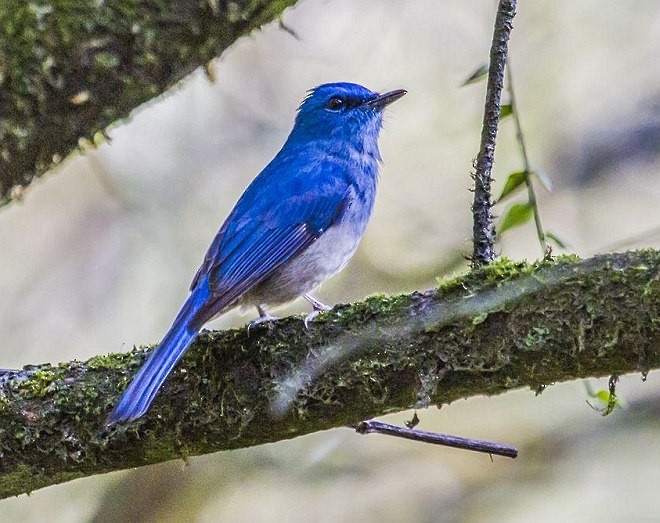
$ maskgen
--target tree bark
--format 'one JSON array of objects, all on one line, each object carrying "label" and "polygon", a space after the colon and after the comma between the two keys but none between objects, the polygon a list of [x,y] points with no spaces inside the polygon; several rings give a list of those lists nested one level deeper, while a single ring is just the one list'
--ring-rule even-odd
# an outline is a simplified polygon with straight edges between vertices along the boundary
[{"label": "tree bark", "polygon": [[463,397],[496,394],[524,386],[537,390],[559,381],[648,370],[660,367],[660,251],[643,251],[604,255],[583,261],[571,256],[530,265],[502,260],[439,285],[437,289],[406,295],[373,297],[359,303],[338,306],[321,316],[306,331],[300,318],[286,318],[268,326],[202,333],[167,381],[149,414],[132,425],[105,430],[102,423],[150,349],[141,347],[128,353],[94,357],[88,361],[34,366],[5,374],[0,391],[0,498],[15,495],[80,477],[195,455],[262,444],[335,427],[354,426],[361,420],[408,408],[444,404]]},{"label": "tree bark", "polygon": [[143,103],[161,94],[200,65],[205,65],[241,36],[278,16],[296,0],[162,0],[147,1],[127,0],[45,0],[38,2],[19,0],[3,0],[0,4],[0,206],[21,195],[24,187],[75,151],[82,138],[96,144],[103,139],[106,127],[128,117],[131,111]]},{"label": "tree bark", "polygon": [[473,252],[471,260],[474,269],[492,262],[496,258],[495,249],[495,228],[493,223],[491,182],[497,134],[501,109],[501,94],[504,83],[509,39],[513,26],[513,19],[516,13],[517,0],[499,0],[491,46],[484,112],[479,152],[475,164],[474,179],[474,195],[472,207],[473,221]]}]

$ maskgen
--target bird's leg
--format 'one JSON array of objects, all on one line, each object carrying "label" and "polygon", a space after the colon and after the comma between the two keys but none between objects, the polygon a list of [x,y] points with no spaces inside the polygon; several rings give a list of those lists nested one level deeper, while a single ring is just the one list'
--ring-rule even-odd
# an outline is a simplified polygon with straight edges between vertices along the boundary
[{"label": "bird's leg", "polygon": [[256,326],[265,322],[269,322],[277,320],[278,318],[269,314],[263,307],[257,305],[257,309],[259,314],[259,318],[255,319],[248,323],[247,327],[247,331],[248,337],[251,328]]},{"label": "bird's leg", "polygon": [[305,317],[304,322],[305,327],[309,329],[309,322],[311,321],[323,311],[331,310],[331,307],[322,303],[309,294],[304,294],[303,297],[313,306],[313,311]]}]

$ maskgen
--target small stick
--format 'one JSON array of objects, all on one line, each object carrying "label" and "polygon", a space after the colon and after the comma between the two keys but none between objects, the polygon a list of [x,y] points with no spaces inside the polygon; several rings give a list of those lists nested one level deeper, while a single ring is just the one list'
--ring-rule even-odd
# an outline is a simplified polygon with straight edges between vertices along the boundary
[{"label": "small stick", "polygon": [[516,458],[518,454],[517,448],[509,445],[498,443],[472,439],[432,432],[411,429],[380,422],[373,420],[367,420],[359,423],[355,429],[357,433],[363,434],[378,433],[417,441],[467,450],[512,458]]}]

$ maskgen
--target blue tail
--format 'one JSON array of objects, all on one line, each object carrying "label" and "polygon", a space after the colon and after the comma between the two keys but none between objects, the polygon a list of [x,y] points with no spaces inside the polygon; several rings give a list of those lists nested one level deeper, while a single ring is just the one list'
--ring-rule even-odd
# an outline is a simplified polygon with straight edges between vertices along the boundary
[{"label": "blue tail", "polygon": [[191,326],[193,319],[203,306],[209,295],[209,289],[206,282],[201,282],[190,295],[168,332],[140,369],[106,420],[106,426],[120,422],[131,421],[144,415],[151,405],[164,381],[197,335],[200,328],[198,320]]}]

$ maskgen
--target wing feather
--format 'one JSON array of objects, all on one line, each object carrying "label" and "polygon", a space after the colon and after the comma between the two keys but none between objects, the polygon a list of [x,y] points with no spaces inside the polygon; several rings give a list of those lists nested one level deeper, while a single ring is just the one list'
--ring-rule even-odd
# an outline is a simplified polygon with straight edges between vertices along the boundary
[{"label": "wing feather", "polygon": [[288,198],[273,202],[272,198],[251,195],[252,205],[248,205],[241,199],[217,235],[193,281],[193,289],[200,281],[208,279],[212,295],[207,306],[201,311],[196,321],[203,324],[236,301],[244,294],[270,276],[274,271],[308,247],[339,218],[349,192],[348,184],[335,177],[315,186],[311,183],[300,184],[288,192]]}]

